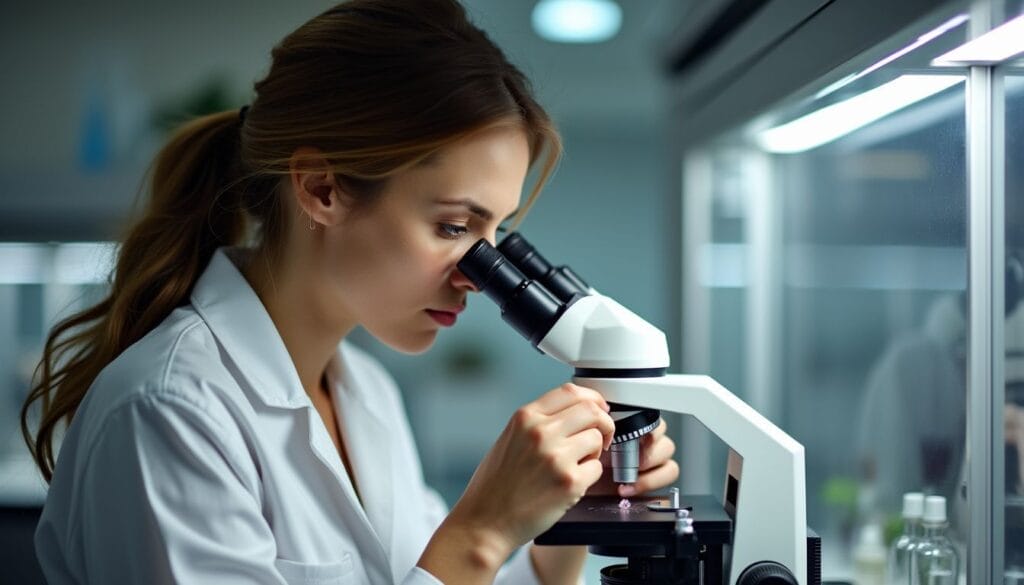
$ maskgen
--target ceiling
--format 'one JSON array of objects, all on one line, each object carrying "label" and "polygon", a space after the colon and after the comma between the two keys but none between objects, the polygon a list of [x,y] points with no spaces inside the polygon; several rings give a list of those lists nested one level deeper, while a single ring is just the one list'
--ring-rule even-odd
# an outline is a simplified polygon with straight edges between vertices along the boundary
[{"label": "ceiling", "polygon": [[[0,97],[0,125],[7,133],[0,145],[0,173],[14,166],[40,167],[66,161],[74,165],[84,111],[94,99],[110,107],[116,141],[131,142],[124,135],[157,105],[179,95],[212,76],[227,77],[243,96],[266,68],[271,45],[302,23],[334,3],[322,0],[208,2],[204,0],[102,0],[86,3],[9,2],[0,21],[0,55],[7,79],[15,79]],[[673,28],[694,5],[713,6],[724,0],[619,0],[624,12],[622,33],[608,42],[589,45],[558,44],[542,40],[531,31],[530,14],[535,2],[516,0],[464,0],[467,10],[532,80],[541,99],[561,126],[568,128],[640,126],[653,129],[664,110],[664,84],[660,70],[661,57]],[[132,144],[124,149],[145,150],[144,145]]]},{"label": "ceiling", "polygon": [[[684,0],[618,0],[623,12],[623,28],[616,37],[605,43],[576,45],[544,41],[531,30],[530,17],[535,1],[463,0],[474,19],[532,79],[542,101],[560,123],[572,127],[613,125],[617,126],[638,125],[652,128],[665,111],[664,54],[674,31],[683,16],[695,2]],[[700,4],[709,5],[717,3],[705,0]]]}]

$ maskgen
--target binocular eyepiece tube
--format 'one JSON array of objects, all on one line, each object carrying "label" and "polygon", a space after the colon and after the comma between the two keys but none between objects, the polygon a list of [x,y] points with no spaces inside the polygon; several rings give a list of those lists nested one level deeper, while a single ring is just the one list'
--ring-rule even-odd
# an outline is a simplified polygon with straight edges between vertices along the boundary
[{"label": "binocular eyepiece tube", "polygon": [[500,307],[504,319],[535,346],[542,340],[568,305],[578,298],[591,293],[590,286],[566,266],[554,267],[519,233],[511,233],[495,248],[483,239],[479,240],[458,263],[459,270]]},{"label": "binocular eyepiece tube", "polygon": [[528,278],[500,252],[482,238],[475,243],[457,264],[458,269],[482,292],[499,306],[503,319],[535,346],[544,338],[564,311],[566,305],[538,282]]},{"label": "binocular eyepiece tube", "polygon": [[590,293],[590,286],[579,277],[576,273],[566,266],[553,267],[529,242],[518,233],[514,232],[510,234],[497,246],[497,250],[524,273],[526,277],[539,282],[560,300],[564,303],[570,303],[574,295],[586,295]]}]

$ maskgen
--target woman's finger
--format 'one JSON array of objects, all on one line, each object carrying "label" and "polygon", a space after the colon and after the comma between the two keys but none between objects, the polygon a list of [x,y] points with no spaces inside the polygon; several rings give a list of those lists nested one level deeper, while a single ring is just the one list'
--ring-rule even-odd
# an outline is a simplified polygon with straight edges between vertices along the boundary
[{"label": "woman's finger", "polygon": [[660,419],[658,426],[652,431],[644,436],[644,442],[649,445],[656,441],[665,435],[667,430],[667,424],[664,419]]},{"label": "woman's finger", "polygon": [[674,460],[670,459],[660,466],[638,474],[637,482],[633,484],[623,484],[618,487],[620,497],[627,497],[652,491],[674,484],[678,480],[679,474],[679,466]]},{"label": "woman's finger", "polygon": [[548,392],[532,403],[543,414],[552,415],[565,409],[583,400],[589,400],[596,403],[607,412],[610,408],[607,402],[597,391],[570,383],[566,383]]},{"label": "woman's finger", "polygon": [[640,463],[639,470],[644,471],[659,466],[669,459],[674,455],[676,448],[675,442],[667,437],[663,437],[652,445],[643,448],[640,454]]},{"label": "woman's finger", "polygon": [[557,433],[565,437],[570,437],[586,429],[595,428],[603,435],[609,444],[612,439],[615,429],[614,420],[599,405],[589,400],[584,400],[554,415]]},{"label": "woman's finger", "polygon": [[599,459],[605,440],[604,436],[597,428],[589,428],[573,435],[566,440],[566,449],[570,460],[574,462],[578,463],[587,459]]},{"label": "woman's finger", "polygon": [[595,458],[583,462],[579,464],[579,473],[580,481],[583,485],[583,489],[579,492],[581,497],[585,493],[587,489],[601,478],[603,467],[599,460]]}]

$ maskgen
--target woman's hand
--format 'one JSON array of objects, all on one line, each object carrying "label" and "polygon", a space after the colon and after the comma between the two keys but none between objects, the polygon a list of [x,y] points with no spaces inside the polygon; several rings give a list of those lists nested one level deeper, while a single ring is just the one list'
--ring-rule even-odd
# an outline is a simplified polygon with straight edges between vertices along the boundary
[{"label": "woman's hand", "polygon": [[487,532],[507,547],[506,555],[553,525],[602,475],[601,453],[610,445],[615,425],[608,413],[609,406],[602,396],[594,390],[567,383],[551,391],[517,411],[475,472],[464,494],[456,504],[446,522],[466,527],[475,533]]},{"label": "woman's hand", "polygon": [[663,418],[654,430],[640,438],[640,457],[637,481],[635,484],[617,484],[613,481],[610,460],[610,452],[603,453],[600,459],[606,471],[600,480],[589,489],[586,495],[616,495],[622,497],[628,497],[653,491],[674,484],[679,476],[679,466],[672,458],[676,448],[675,443],[666,434],[667,426]]}]

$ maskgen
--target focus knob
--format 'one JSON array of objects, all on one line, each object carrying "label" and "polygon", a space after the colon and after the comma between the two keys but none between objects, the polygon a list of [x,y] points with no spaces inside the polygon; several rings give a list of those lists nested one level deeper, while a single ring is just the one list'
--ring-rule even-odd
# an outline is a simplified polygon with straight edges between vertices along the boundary
[{"label": "focus knob", "polygon": [[739,577],[736,585],[799,585],[796,578],[789,569],[779,563],[768,561],[762,561],[748,566]]},{"label": "focus knob", "polygon": [[613,445],[636,439],[654,430],[660,423],[660,411],[656,409],[639,409],[635,407],[616,403],[610,403],[611,410],[610,414],[615,423],[615,429],[613,437]]}]

